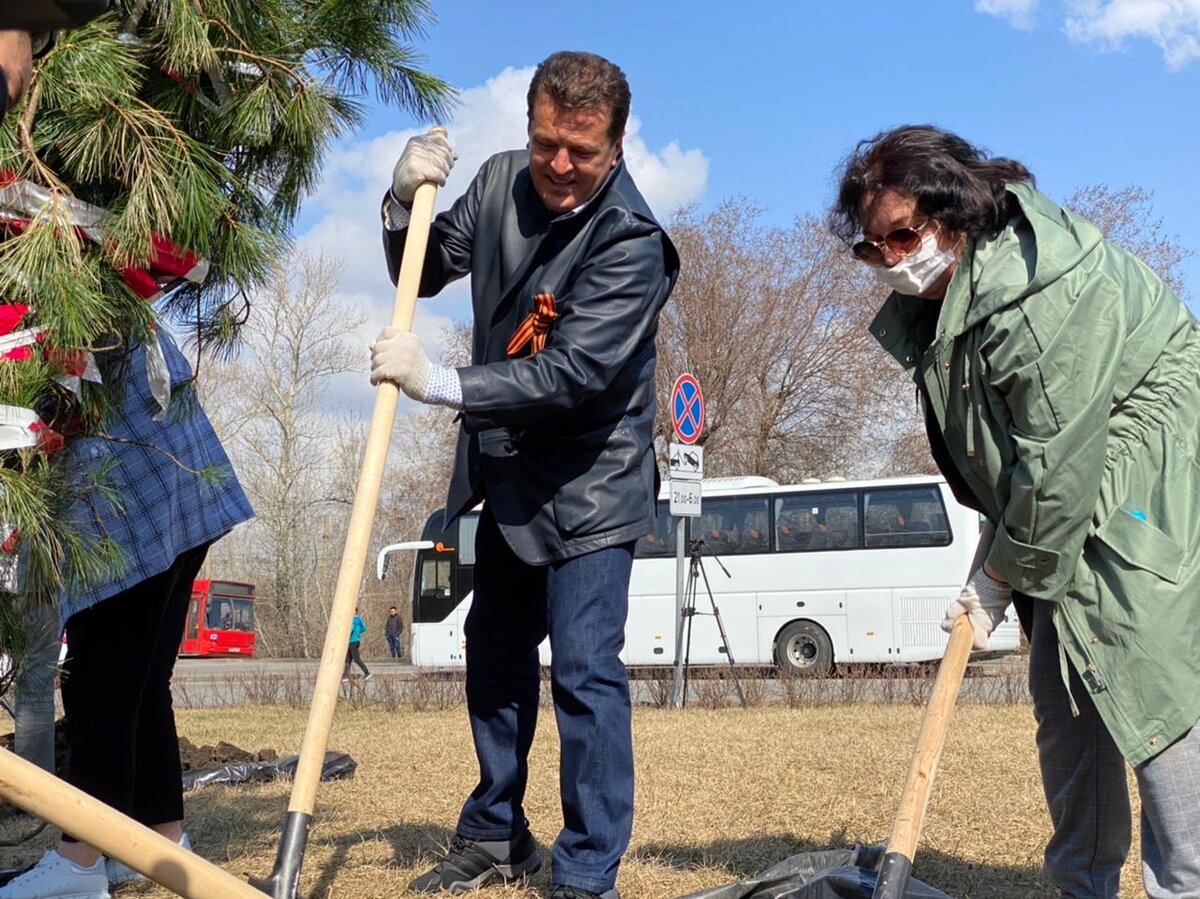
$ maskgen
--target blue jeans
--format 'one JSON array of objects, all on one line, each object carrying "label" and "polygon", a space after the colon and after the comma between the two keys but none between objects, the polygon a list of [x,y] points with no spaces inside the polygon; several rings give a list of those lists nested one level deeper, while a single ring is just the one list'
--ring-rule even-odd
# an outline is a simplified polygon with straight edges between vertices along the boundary
[{"label": "blue jeans", "polygon": [[631,836],[633,808],[633,764],[630,699],[626,671],[618,656],[623,647],[634,542],[544,566],[528,566],[511,551],[485,505],[477,533],[474,598],[465,623],[468,709],[481,778],[462,810],[457,829],[460,836],[481,841],[513,840],[528,826],[522,805],[528,777],[528,755],[536,727],[540,683],[538,645],[548,634],[552,651],[551,684],[561,745],[560,786],[564,824],[552,852],[552,882],[601,893],[613,888],[619,863]]}]

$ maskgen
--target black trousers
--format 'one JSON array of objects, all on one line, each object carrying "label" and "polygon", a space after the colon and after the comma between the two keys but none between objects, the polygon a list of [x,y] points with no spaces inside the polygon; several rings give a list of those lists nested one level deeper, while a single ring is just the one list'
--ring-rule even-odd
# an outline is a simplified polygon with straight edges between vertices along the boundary
[{"label": "black trousers", "polygon": [[362,660],[360,653],[360,642],[356,641],[348,644],[348,648],[345,663],[344,676],[349,677],[351,669],[350,667],[352,662],[357,665],[365,677],[370,674],[369,670]]},{"label": "black trousers", "polygon": [[170,683],[187,616],[193,581],[209,549],[206,544],[181,554],[169,569],[70,617],[66,624],[68,651],[61,688],[70,747],[66,779],[81,790],[150,827],[183,818],[181,770]]}]

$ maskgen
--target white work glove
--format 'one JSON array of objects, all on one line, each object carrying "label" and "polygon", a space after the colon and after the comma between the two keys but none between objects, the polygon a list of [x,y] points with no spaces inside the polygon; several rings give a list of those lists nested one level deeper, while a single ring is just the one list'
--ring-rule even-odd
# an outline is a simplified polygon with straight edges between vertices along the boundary
[{"label": "white work glove", "polygon": [[1012,600],[1012,588],[1010,584],[998,581],[986,574],[982,566],[971,576],[959,596],[947,609],[942,629],[948,633],[952,630],[955,620],[964,613],[968,616],[974,633],[973,648],[977,650],[985,649],[991,634],[1004,618],[1006,611]]},{"label": "white work glove", "polygon": [[444,186],[457,156],[451,147],[445,134],[441,129],[434,129],[428,133],[410,138],[393,170],[392,194],[396,201],[410,207],[417,189],[422,183],[429,182]]},{"label": "white work glove", "polygon": [[407,396],[420,402],[426,402],[432,365],[421,345],[419,338],[414,334],[396,327],[385,327],[377,339],[370,345],[371,357],[370,381],[374,386],[385,380],[395,382]]}]

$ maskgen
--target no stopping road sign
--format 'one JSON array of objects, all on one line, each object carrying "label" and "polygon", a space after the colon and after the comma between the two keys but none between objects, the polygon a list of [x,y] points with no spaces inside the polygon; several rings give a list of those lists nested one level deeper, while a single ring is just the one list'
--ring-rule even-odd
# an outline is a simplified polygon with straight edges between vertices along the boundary
[{"label": "no stopping road sign", "polygon": [[697,380],[689,372],[679,376],[673,387],[670,403],[673,426],[678,440],[685,444],[695,444],[703,430],[705,414],[703,396]]}]

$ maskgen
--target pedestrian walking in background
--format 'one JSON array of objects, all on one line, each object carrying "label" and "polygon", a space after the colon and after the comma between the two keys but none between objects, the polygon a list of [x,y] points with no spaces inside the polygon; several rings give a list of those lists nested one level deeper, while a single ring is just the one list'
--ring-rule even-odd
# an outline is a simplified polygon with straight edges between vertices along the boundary
[{"label": "pedestrian walking in background", "polygon": [[365,681],[371,677],[371,673],[361,658],[361,643],[362,635],[368,630],[356,607],[351,630],[347,652],[343,680],[348,680],[351,675],[351,663],[356,664],[362,672]]},{"label": "pedestrian walking in background", "polygon": [[395,659],[401,658],[401,650],[400,641],[403,630],[403,620],[397,608],[393,605],[389,610],[385,625],[385,634],[388,644],[391,657]]}]

